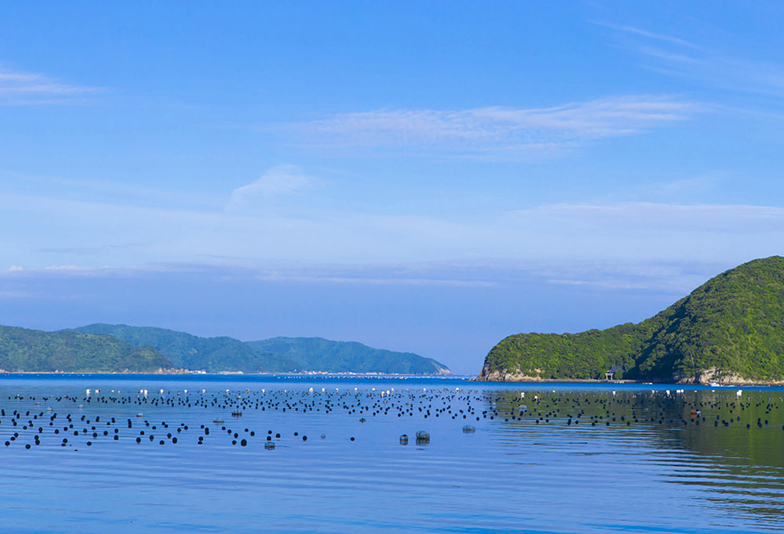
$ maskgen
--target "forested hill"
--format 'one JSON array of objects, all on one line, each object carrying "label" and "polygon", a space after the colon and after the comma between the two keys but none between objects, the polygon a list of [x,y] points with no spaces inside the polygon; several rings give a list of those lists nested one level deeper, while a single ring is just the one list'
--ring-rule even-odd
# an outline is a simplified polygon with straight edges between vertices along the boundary
[{"label": "forested hill", "polygon": [[660,382],[719,382],[734,383],[784,380],[784,258],[775,256],[749,262],[716,276],[659,314],[638,324],[629,323],[604,330],[592,330],[576,334],[518,334],[507,337],[492,349],[486,358],[479,380],[508,381],[548,379],[604,379],[606,371],[617,367],[615,377]]},{"label": "forested hill", "polygon": [[300,363],[301,370],[332,372],[356,372],[360,373],[377,372],[399,374],[449,374],[448,368],[435,360],[410,353],[404,353],[372,348],[357,342],[341,342],[318,338],[297,338],[277,337],[261,341],[247,342],[251,346],[283,355]]},{"label": "forested hill", "polygon": [[245,342],[229,337],[204,338],[185,333],[160,328],[102,324],[95,324],[73,329],[78,332],[111,335],[135,345],[149,344],[171,360],[176,367],[211,372],[240,371],[248,373],[301,371],[406,374],[436,374],[449,372],[447,367],[434,360],[411,353],[403,353],[371,348],[357,342],[339,342],[318,338],[274,338],[266,340]]},{"label": "forested hill", "polygon": [[149,345],[136,346],[111,336],[82,334],[75,332],[48,332],[15,327],[0,326],[0,369],[10,372],[117,372],[152,373],[172,370],[171,362]]},{"label": "forested hill", "polygon": [[258,349],[239,340],[229,337],[218,337],[208,338],[196,336],[186,333],[161,328],[103,324],[93,324],[74,329],[75,332],[110,335],[134,345],[151,345],[164,355],[178,368],[193,370],[202,370],[209,373],[230,372],[256,373],[263,372],[291,372],[298,368],[297,363],[283,356]]}]

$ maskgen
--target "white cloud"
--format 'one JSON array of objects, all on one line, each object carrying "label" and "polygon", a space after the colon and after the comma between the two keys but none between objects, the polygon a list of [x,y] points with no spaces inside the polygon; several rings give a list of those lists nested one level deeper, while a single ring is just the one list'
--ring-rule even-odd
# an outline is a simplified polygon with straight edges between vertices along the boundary
[{"label": "white cloud", "polygon": [[630,38],[632,50],[652,60],[651,68],[662,73],[683,78],[689,78],[721,88],[746,93],[753,93],[780,98],[784,95],[784,67],[780,64],[735,56],[707,47],[699,46],[691,42],[664,34],[659,34],[635,27],[606,24],[597,24]]},{"label": "white cloud", "polygon": [[485,154],[523,155],[527,153],[539,154],[576,146],[591,141],[641,133],[651,129],[687,120],[701,109],[699,104],[670,97],[644,95],[616,97],[545,108],[488,107],[465,110],[379,110],[335,115],[329,118],[292,125],[291,129],[313,146],[335,148],[378,148],[382,149],[435,150],[478,156]]},{"label": "white cloud", "polygon": [[[784,241],[784,209],[778,207],[716,204],[688,205],[643,202],[606,204],[556,204],[509,212],[462,213],[444,216],[309,209],[303,214],[275,214],[265,210],[233,212],[166,209],[0,194],[0,241],[3,245],[0,263],[36,269],[52,265],[107,266],[127,268],[179,263],[230,262],[361,265],[503,258],[514,261],[578,263],[591,262],[735,262],[782,253],[781,245]],[[415,273],[401,277],[413,282],[427,278]],[[93,246],[95,254],[83,255],[78,247]],[[18,221],[25,221],[25,232],[18,232]],[[115,246],[122,242],[138,244],[132,247]],[[33,243],[28,239],[31,233],[39,236]],[[551,279],[572,280],[559,274]],[[336,281],[347,277],[339,274],[333,277]]]},{"label": "white cloud", "polygon": [[703,232],[729,234],[784,232],[784,208],[761,206],[739,205],[685,205],[641,202],[628,202],[606,205],[589,205],[555,204],[543,206],[534,209],[514,212],[514,215],[527,219],[534,218],[562,224],[580,226],[586,230],[597,229],[615,234],[629,234],[641,231],[647,234],[661,231],[686,233]]},{"label": "white cloud", "polygon": [[100,92],[101,88],[65,84],[54,80],[43,74],[14,71],[0,68],[0,106],[58,104],[79,102],[77,98]]},{"label": "white cloud", "polygon": [[671,36],[671,35],[655,33],[650,31],[627,25],[615,25],[607,23],[597,22],[593,23],[616,31],[643,37],[651,39],[694,49],[701,49],[698,45],[686,40]]},{"label": "white cloud", "polygon": [[299,195],[306,191],[318,186],[321,181],[303,173],[301,169],[294,165],[280,165],[270,169],[256,181],[236,189],[233,191],[227,206],[227,211],[239,211],[246,208],[251,208],[255,205],[265,200],[273,197]]}]

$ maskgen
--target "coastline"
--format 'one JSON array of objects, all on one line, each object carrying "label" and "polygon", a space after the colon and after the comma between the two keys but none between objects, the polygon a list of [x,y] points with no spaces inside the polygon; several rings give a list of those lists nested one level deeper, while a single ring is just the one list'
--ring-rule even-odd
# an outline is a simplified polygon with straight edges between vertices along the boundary
[{"label": "coastline", "polygon": [[204,371],[193,371],[189,370],[138,372],[125,371],[121,372],[93,371],[74,371],[70,372],[60,371],[10,371],[0,369],[0,377],[10,375],[40,375],[63,376],[95,375],[118,376],[147,376],[151,375],[170,376],[184,375],[193,376],[246,376],[251,377],[262,376],[295,377],[299,378],[310,377],[357,377],[361,378],[386,377],[418,377],[425,378],[458,379],[461,377],[450,373],[416,374],[369,372],[370,373],[343,372],[304,372],[300,373],[292,372],[264,372],[252,373],[224,371],[222,372],[208,373]]},{"label": "coastline", "polygon": [[[521,378],[503,379],[488,378],[480,376],[472,381],[490,383],[521,383],[532,384],[539,383],[544,384],[551,383],[555,384],[562,383],[582,383],[609,384],[669,385],[678,386],[689,385],[706,386],[711,386],[711,383],[696,382],[692,380],[672,381],[673,382],[661,381],[621,380],[581,379],[544,379],[526,376]],[[769,387],[784,386],[784,381],[746,380],[734,381],[718,382],[715,387]]]}]

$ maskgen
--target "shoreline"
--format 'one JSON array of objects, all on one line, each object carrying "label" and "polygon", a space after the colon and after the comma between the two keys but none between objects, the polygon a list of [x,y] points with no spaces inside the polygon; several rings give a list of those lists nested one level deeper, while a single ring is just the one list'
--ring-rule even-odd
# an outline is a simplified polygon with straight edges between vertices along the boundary
[{"label": "shoreline", "polygon": [[496,380],[468,375],[438,374],[419,375],[386,373],[352,373],[348,372],[322,373],[239,373],[232,372],[216,373],[192,372],[135,373],[129,372],[75,372],[27,371],[13,372],[0,370],[0,380],[5,377],[23,376],[27,377],[32,376],[73,377],[88,376],[123,377],[201,377],[206,379],[231,377],[236,378],[248,377],[291,378],[301,379],[312,378],[351,378],[364,379],[405,378],[420,379],[463,380],[467,382],[480,382],[490,384],[525,384],[530,385],[539,384],[543,386],[550,384],[580,384],[615,385],[695,386],[721,388],[754,387],[784,387],[784,381],[725,382],[717,385],[689,382],[654,382],[624,379],[620,380],[580,379],[541,379],[528,377],[510,380]]},{"label": "shoreline", "polygon": [[209,373],[198,371],[176,372],[138,372],[95,371],[13,371],[0,370],[0,378],[5,376],[28,375],[67,376],[99,375],[106,376],[179,376],[230,377],[254,377],[258,376],[304,378],[321,378],[338,377],[349,378],[353,377],[364,378],[405,377],[443,379],[453,379],[462,380],[464,376],[466,380],[470,381],[470,375],[457,375],[440,373],[426,374],[382,373],[355,373],[347,371],[304,373],[250,373],[227,371],[215,373]]},{"label": "shoreline", "polygon": [[590,379],[538,379],[529,377],[525,378],[509,380],[500,380],[481,378],[482,377],[472,380],[477,382],[492,383],[518,383],[522,384],[573,383],[619,384],[658,385],[687,386],[720,387],[757,387],[784,386],[784,381],[754,381],[732,382],[723,382],[713,386],[709,383],[689,382],[681,382],[677,381],[669,382],[658,382],[631,380],[612,380]]}]

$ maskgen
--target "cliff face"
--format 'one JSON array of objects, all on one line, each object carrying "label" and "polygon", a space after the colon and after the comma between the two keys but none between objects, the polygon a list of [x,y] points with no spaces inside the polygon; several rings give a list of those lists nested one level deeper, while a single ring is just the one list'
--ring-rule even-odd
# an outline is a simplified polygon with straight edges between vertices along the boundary
[{"label": "cliff face", "polygon": [[577,334],[520,334],[507,337],[494,347],[487,356],[479,380],[492,381],[518,381],[544,379],[604,379],[606,371],[616,366],[624,369],[614,377],[651,381],[690,383],[735,383],[784,381],[784,258],[776,256],[747,263],[713,278],[659,314],[639,324],[627,324],[600,331],[593,330]]},{"label": "cliff face", "polygon": [[496,370],[491,369],[490,365],[486,363],[476,381],[499,382],[541,382],[545,380],[538,374],[532,375],[527,375],[520,372],[509,372],[504,370],[494,369]]}]

